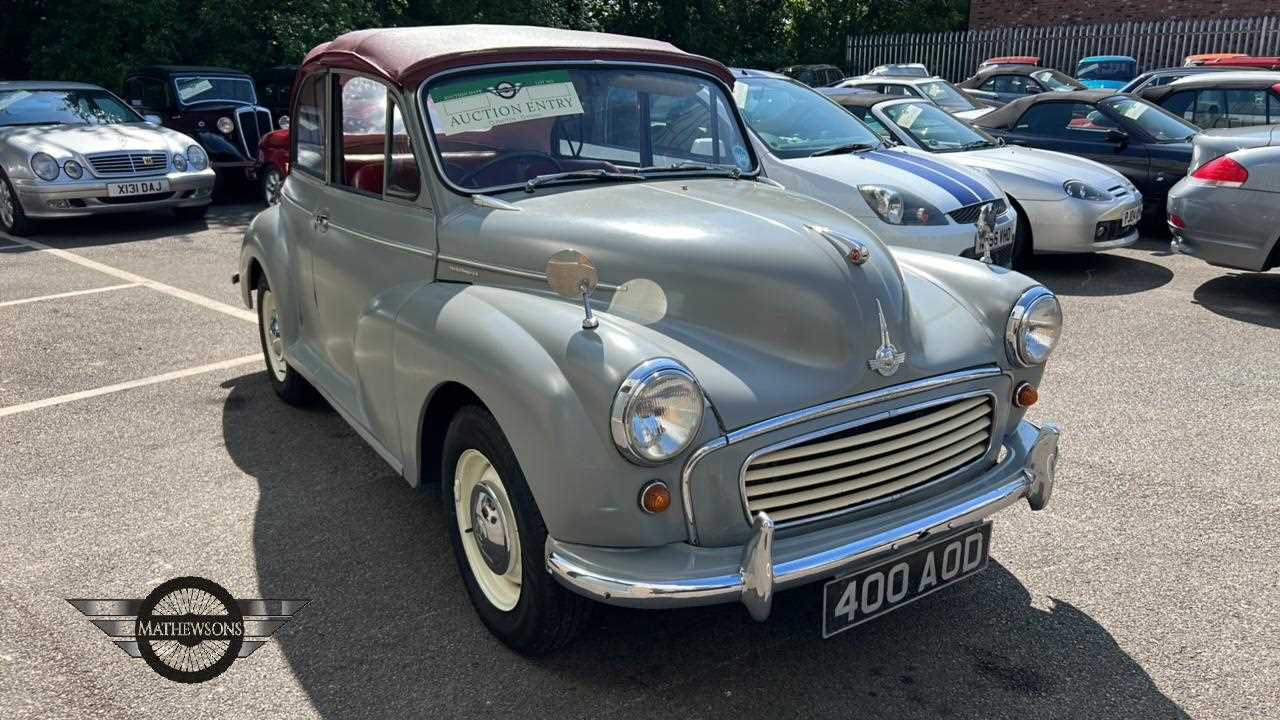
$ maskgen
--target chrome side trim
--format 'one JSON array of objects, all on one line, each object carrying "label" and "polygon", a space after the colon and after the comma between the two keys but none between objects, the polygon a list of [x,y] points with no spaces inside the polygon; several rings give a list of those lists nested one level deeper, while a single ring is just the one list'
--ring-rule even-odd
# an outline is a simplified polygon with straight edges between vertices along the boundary
[{"label": "chrome side trim", "polygon": [[[455,256],[440,254],[439,261],[462,267],[505,275],[533,281],[545,282],[547,277],[545,273],[492,264]],[[606,283],[599,283],[595,289],[614,292],[618,290],[619,286]]]},{"label": "chrome side trim", "polygon": [[690,482],[695,465],[712,451],[801,423],[873,404],[970,381],[998,377],[1004,373],[998,366],[986,366],[922,379],[806,408],[752,424],[709,441],[689,456],[681,474],[681,495],[687,531],[691,544],[699,544],[691,498]]},{"label": "chrome side trim", "polygon": [[435,257],[434,251],[429,250],[379,238],[330,221],[327,227],[338,230],[363,240],[406,252],[427,257]]}]

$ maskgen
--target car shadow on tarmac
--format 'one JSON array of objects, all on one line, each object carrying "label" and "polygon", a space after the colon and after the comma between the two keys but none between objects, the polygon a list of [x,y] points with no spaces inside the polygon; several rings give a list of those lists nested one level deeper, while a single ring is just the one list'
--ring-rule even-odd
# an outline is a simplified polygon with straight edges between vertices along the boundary
[{"label": "car shadow on tarmac", "polygon": [[1054,292],[1064,296],[1085,296],[1098,297],[1134,294],[1158,288],[1172,281],[1174,276],[1172,271],[1164,266],[1129,256],[1107,253],[1044,255],[1036,256],[1022,272],[1041,282]]},{"label": "car shadow on tarmac", "polygon": [[[438,491],[411,489],[329,408],[296,409],[277,400],[261,372],[230,379],[222,416],[226,449],[237,466],[259,484],[253,543],[262,597],[311,599],[311,603],[275,636],[292,672],[322,717],[491,717],[512,713],[519,717],[998,717],[1186,718],[1096,620],[1063,599],[1033,598],[1017,578],[996,561],[978,576],[888,616],[826,641],[820,640],[817,586],[780,593],[768,623],[754,623],[738,605],[653,612],[599,606],[583,636],[553,656],[522,658],[492,639],[473,613],[450,552]],[[996,553],[1018,551],[1001,543],[997,527]]]},{"label": "car shadow on tarmac", "polygon": [[43,221],[30,239],[64,250],[161,239],[168,239],[179,242],[190,239],[186,236],[208,229],[232,230],[241,234],[248,223],[266,207],[252,197],[233,196],[216,199],[204,219],[196,220],[179,220],[168,210],[159,210]]},{"label": "car shadow on tarmac", "polygon": [[1193,298],[1196,303],[1217,314],[1231,319],[1271,328],[1280,328],[1280,272],[1258,273],[1233,272],[1224,270],[1224,274],[1213,278],[1200,285],[1194,292]]}]

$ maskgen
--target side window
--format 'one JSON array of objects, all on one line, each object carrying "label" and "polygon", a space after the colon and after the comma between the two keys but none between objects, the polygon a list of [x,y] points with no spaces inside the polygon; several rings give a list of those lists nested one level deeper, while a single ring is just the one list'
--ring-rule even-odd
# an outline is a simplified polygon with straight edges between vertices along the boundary
[{"label": "side window", "polygon": [[1225,92],[1226,99],[1227,121],[1226,127],[1241,127],[1267,124],[1267,101],[1268,91],[1259,89],[1232,89]]},{"label": "side window", "polygon": [[1198,92],[1192,108],[1193,112],[1192,122],[1205,129],[1223,128],[1229,126],[1225,117],[1226,107],[1225,94],[1220,90],[1202,90]]},{"label": "side window", "polygon": [[298,93],[296,115],[291,126],[291,134],[295,141],[294,167],[307,173],[319,177],[324,178],[327,160],[325,139],[326,135],[325,126],[325,82],[326,74],[320,73],[304,80]]},{"label": "side window", "polygon": [[883,84],[880,89],[881,94],[900,96],[912,96],[913,94],[907,86],[898,84]]},{"label": "side window", "polygon": [[1098,140],[1106,130],[1113,129],[1118,127],[1111,119],[1093,106],[1085,103],[1049,102],[1036,105],[1026,111],[1015,125],[1014,130],[1036,135],[1066,139],[1087,140]]},{"label": "side window", "polygon": [[389,172],[387,178],[386,194],[409,199],[417,198],[420,190],[420,172],[413,150],[411,139],[405,127],[398,104],[392,102],[391,107],[392,113]]},{"label": "side window", "polygon": [[164,83],[155,79],[143,78],[141,80],[142,102],[144,107],[151,109],[161,109],[169,106]]},{"label": "side window", "polygon": [[1172,114],[1180,116],[1189,121],[1194,122],[1194,116],[1193,107],[1195,98],[1197,93],[1193,91],[1183,91],[1172,94],[1165,98],[1161,104],[1162,107]]},{"label": "side window", "polygon": [[141,80],[138,78],[129,78],[126,82],[125,86],[124,97],[130,106],[137,107],[141,107],[142,101]]},{"label": "side window", "polygon": [[1280,96],[1273,92],[1268,94],[1268,124],[1280,124]]},{"label": "side window", "polygon": [[979,89],[990,92],[999,92],[1000,77],[991,77],[981,85]]},{"label": "side window", "polygon": [[383,194],[388,99],[385,86],[373,80],[356,76],[340,76],[337,85],[340,96],[341,141],[336,184],[362,192],[379,196]]},{"label": "side window", "polygon": [[878,118],[868,112],[862,119],[865,124],[882,139],[887,140],[896,140],[893,136],[881,122]]}]

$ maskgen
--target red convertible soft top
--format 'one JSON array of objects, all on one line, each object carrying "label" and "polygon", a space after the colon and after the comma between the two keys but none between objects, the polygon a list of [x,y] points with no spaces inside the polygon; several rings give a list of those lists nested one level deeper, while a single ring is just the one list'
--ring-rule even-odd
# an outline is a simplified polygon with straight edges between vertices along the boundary
[{"label": "red convertible soft top", "polygon": [[731,86],[734,80],[729,70],[718,61],[685,52],[666,42],[629,36],[528,26],[486,25],[458,25],[405,28],[368,29],[350,32],[316,47],[308,54],[301,67],[300,76],[320,67],[351,69],[379,75],[402,88],[410,88],[433,74],[452,68],[513,61],[602,60],[644,62],[683,66],[711,74]]}]

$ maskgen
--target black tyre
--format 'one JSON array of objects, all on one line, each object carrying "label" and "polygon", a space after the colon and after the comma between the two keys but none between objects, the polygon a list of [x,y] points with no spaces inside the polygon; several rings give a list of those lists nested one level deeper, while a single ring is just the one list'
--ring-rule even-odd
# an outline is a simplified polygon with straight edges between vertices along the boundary
[{"label": "black tyre", "polygon": [[0,229],[14,236],[26,236],[35,233],[37,227],[35,222],[27,217],[15,189],[4,173],[0,171]]},{"label": "black tyre", "polygon": [[1033,243],[1030,223],[1025,213],[1020,211],[1018,215],[1014,241],[1012,249],[1011,268],[1018,270],[1025,269],[1033,259]]},{"label": "black tyre", "polygon": [[266,280],[263,276],[257,282],[255,302],[258,311],[259,331],[260,339],[268,371],[268,378],[277,395],[288,403],[301,406],[311,403],[315,397],[315,391],[308,381],[289,365],[283,354],[283,342],[280,331],[281,315],[280,309]]},{"label": "black tyre", "polygon": [[194,221],[203,219],[207,214],[210,205],[208,204],[196,207],[181,207],[173,208],[173,212],[178,219],[186,221]]},{"label": "black tyre", "polygon": [[547,536],[545,525],[508,441],[493,416],[481,406],[465,406],[453,417],[446,434],[442,455],[442,494],[451,544],[470,599],[483,623],[498,639],[516,651],[527,654],[547,653],[568,643],[585,625],[593,604],[563,587],[545,570],[543,552]]}]

